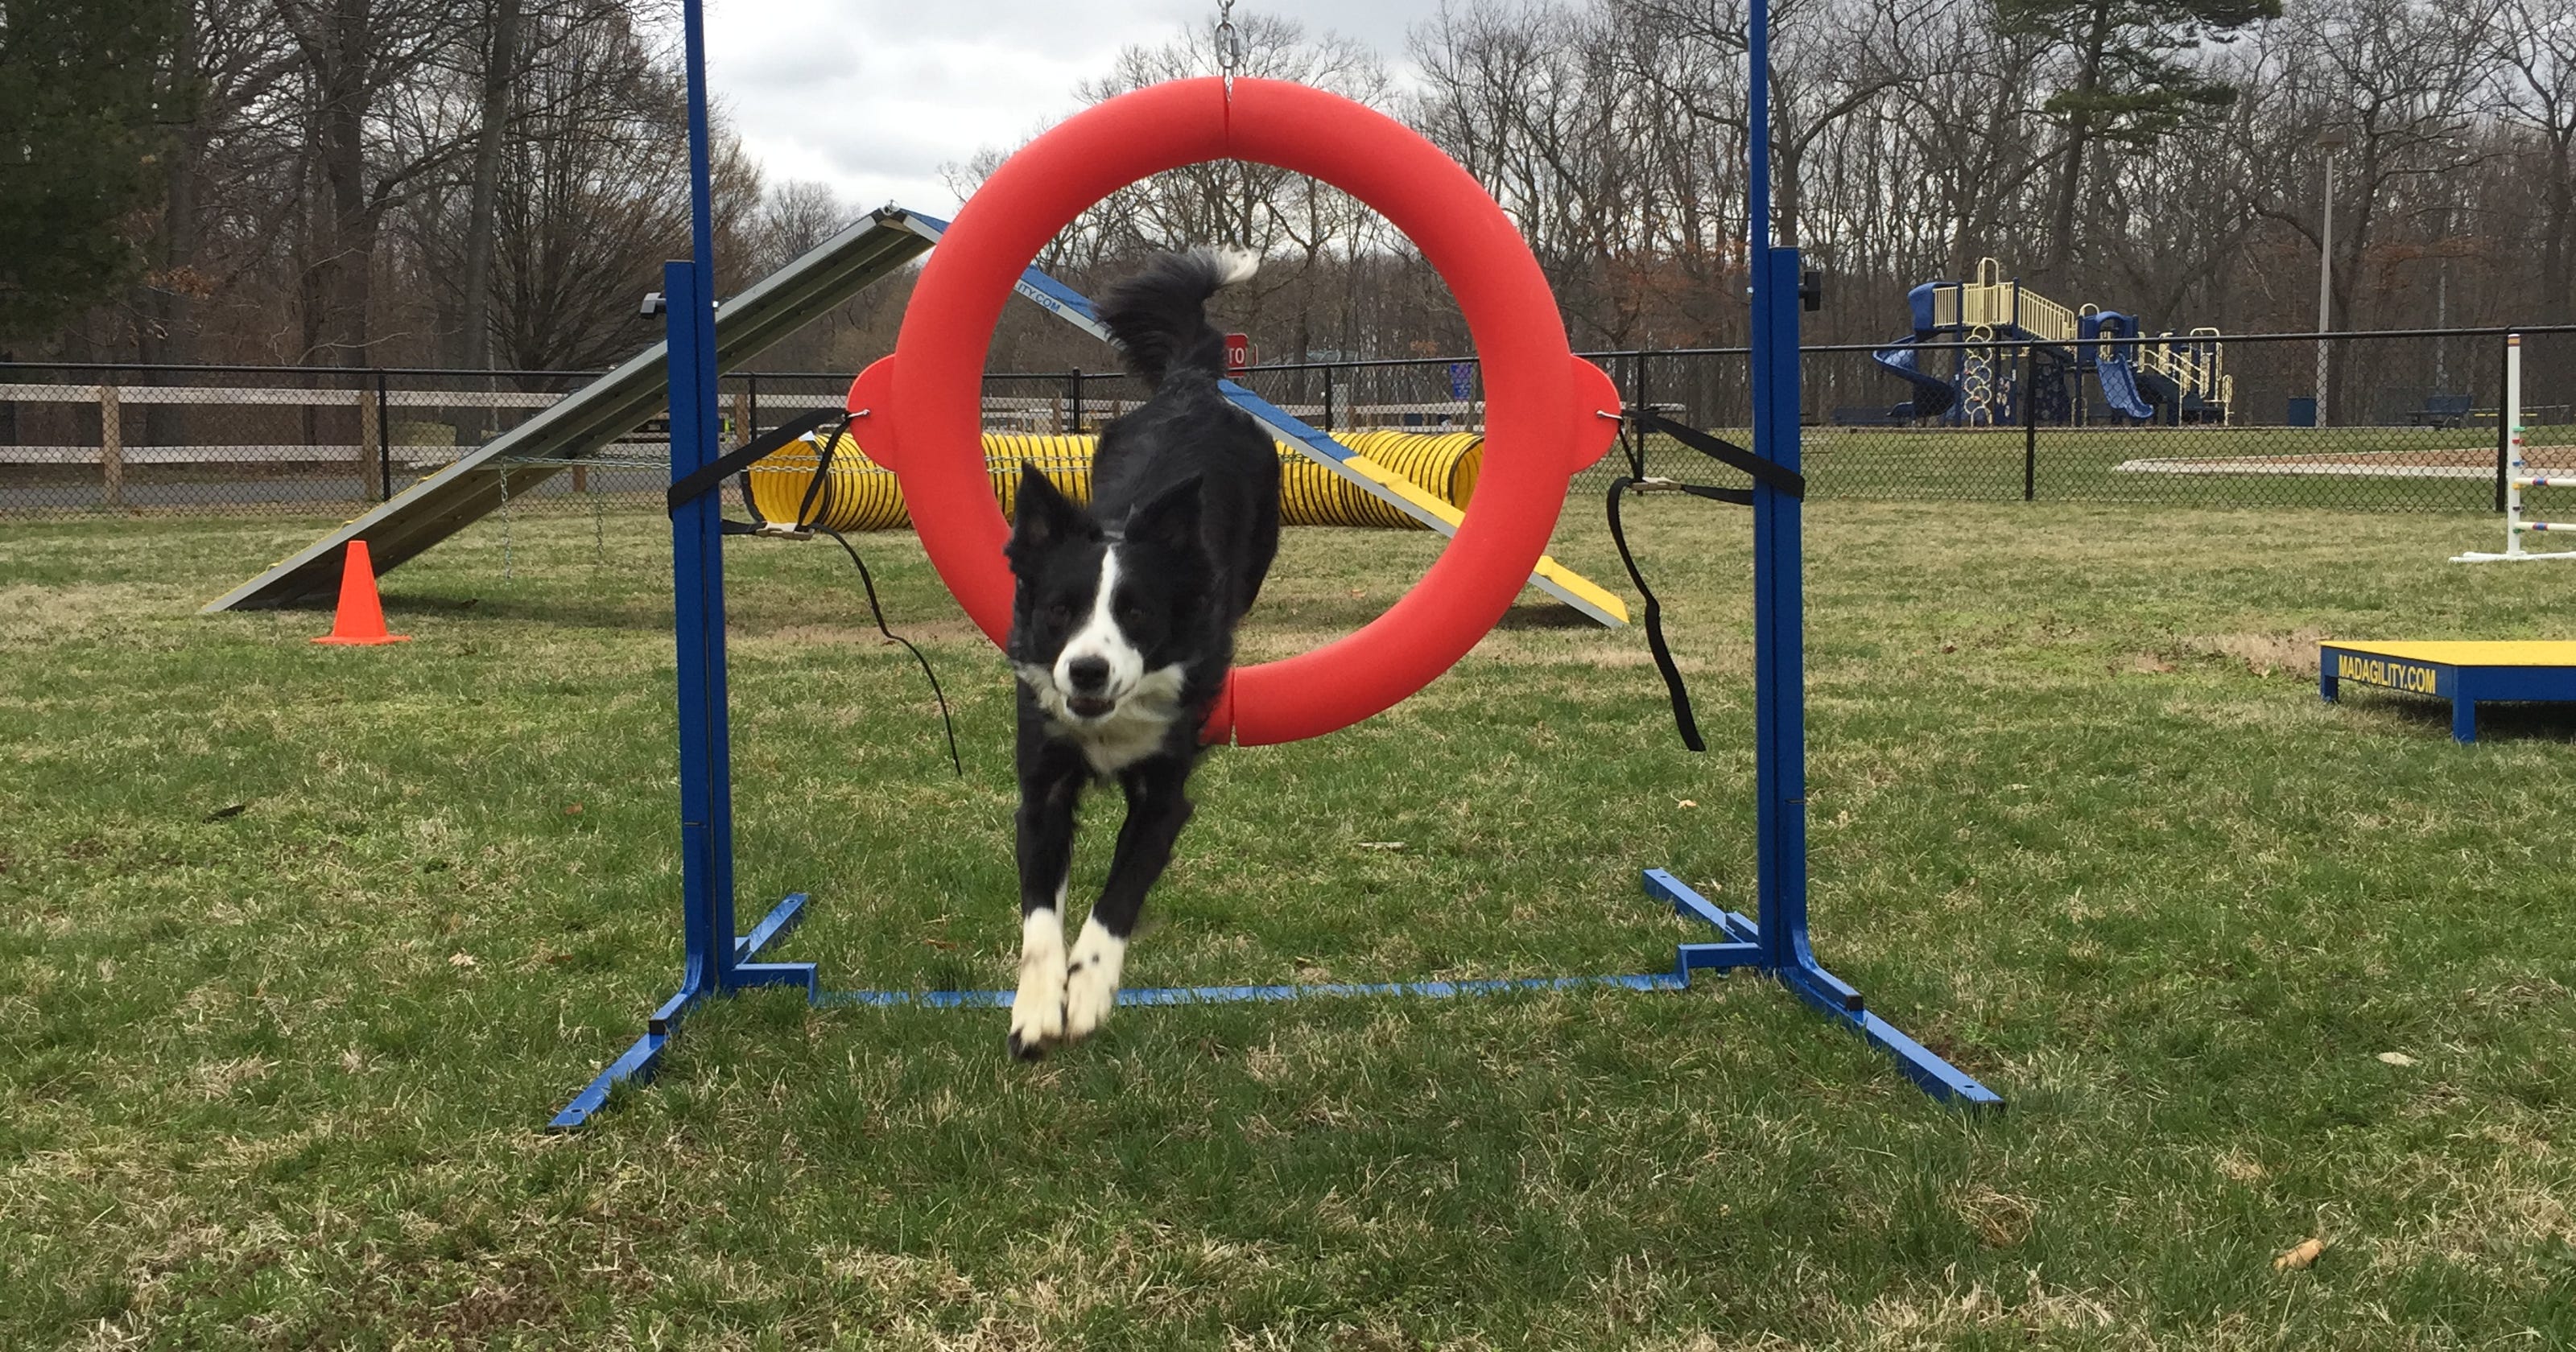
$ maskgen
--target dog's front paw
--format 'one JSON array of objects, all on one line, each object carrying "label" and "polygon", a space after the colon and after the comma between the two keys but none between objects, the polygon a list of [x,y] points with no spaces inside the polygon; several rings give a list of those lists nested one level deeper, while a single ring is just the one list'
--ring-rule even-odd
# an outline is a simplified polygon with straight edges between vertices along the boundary
[{"label": "dog's front paw", "polygon": [[1007,1045],[1013,1057],[1033,1061],[1065,1036],[1067,970],[1061,932],[1051,912],[1035,912],[1025,924],[1019,984],[1013,1000]]},{"label": "dog's front paw", "polygon": [[1127,941],[1111,934],[1095,922],[1087,921],[1074,947],[1065,986],[1063,1036],[1067,1041],[1078,1040],[1091,1034],[1105,1021],[1116,1002]]}]

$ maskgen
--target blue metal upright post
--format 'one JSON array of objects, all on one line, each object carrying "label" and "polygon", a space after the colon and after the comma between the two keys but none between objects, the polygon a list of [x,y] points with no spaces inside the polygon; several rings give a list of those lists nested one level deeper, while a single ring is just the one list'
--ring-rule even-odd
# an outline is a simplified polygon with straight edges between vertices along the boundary
[{"label": "blue metal upright post", "polygon": [[[1755,918],[1721,910],[1664,869],[1645,874],[1646,890],[1718,930],[1728,942],[1682,946],[1676,969],[1685,980],[1693,969],[1757,968],[1894,1056],[1910,1078],[1937,1097],[1973,1104],[2000,1104],[1999,1096],[1867,1010],[1860,992],[1821,967],[1809,944],[1803,657],[1802,499],[1796,494],[1758,479],[1753,487],[1757,874]],[[1747,233],[1751,275],[1750,375],[1754,453],[1792,471],[1800,468],[1800,268],[1797,248],[1772,242],[1767,60],[1768,0],[1751,0],[1749,18]]]},{"label": "blue metal upright post", "polygon": [[[673,512],[675,615],[688,986],[723,990],[732,986],[733,880],[720,497],[710,493]],[[684,9],[692,240],[691,264],[666,264],[671,472],[674,482],[719,457],[717,355],[713,332],[713,254],[710,151],[701,0],[689,0]]]},{"label": "blue metal upright post", "polygon": [[[818,982],[813,964],[753,962],[762,947],[790,930],[801,916],[806,896],[785,897],[748,936],[736,936],[720,496],[709,492],[672,511],[684,966],[681,988],[649,1018],[646,1034],[549,1122],[554,1131],[579,1127],[602,1106],[616,1082],[648,1079],[686,1010],[703,998],[755,986],[802,985],[811,1000]],[[684,0],[684,29],[691,188],[692,262],[667,262],[664,269],[672,482],[719,458],[718,403],[710,160],[701,0]]]}]

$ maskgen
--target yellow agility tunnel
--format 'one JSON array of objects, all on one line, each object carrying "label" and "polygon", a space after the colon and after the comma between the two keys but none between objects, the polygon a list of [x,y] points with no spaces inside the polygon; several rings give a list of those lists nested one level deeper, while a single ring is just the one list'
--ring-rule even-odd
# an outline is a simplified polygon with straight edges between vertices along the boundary
[{"label": "yellow agility tunnel", "polygon": [[[1467,506],[1482,468],[1483,437],[1472,433],[1422,433],[1378,430],[1337,434],[1340,443],[1455,509]],[[1422,523],[1303,455],[1281,444],[1283,524],[1428,529]],[[838,442],[811,520],[833,531],[897,529],[910,523],[896,475],[868,459],[846,435]],[[1087,436],[986,433],[983,438],[990,479],[1004,514],[1011,512],[1021,463],[1033,463],[1076,502],[1090,501],[1091,465],[1098,438]],[[797,522],[819,461],[819,443],[811,437],[762,460],[748,472],[753,505],[764,520]]]}]

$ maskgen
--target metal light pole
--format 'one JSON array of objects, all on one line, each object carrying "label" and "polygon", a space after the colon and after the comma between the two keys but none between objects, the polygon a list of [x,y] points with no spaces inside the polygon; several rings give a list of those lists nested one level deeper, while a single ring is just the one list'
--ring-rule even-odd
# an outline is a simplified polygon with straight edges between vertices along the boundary
[{"label": "metal light pole", "polygon": [[2317,341],[2315,372],[2315,424],[2322,429],[2328,423],[2329,342],[2323,335],[2331,329],[2331,266],[2333,239],[2334,162],[2336,151],[2350,142],[2348,136],[2339,129],[2329,128],[2318,136],[2315,145],[2325,152],[2323,178],[2323,221],[2321,233],[2317,331],[2321,335]]}]

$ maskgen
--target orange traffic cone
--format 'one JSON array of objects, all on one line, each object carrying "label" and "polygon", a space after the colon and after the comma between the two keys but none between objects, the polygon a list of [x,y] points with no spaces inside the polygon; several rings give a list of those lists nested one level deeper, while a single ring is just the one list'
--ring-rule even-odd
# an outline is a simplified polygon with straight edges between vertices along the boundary
[{"label": "orange traffic cone", "polygon": [[409,636],[388,634],[367,545],[363,539],[351,540],[344,552],[344,573],[332,634],[310,640],[318,644],[345,645],[372,645],[409,641]]}]

